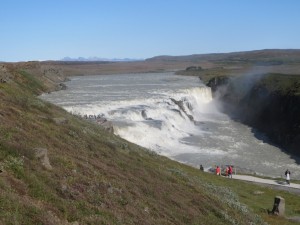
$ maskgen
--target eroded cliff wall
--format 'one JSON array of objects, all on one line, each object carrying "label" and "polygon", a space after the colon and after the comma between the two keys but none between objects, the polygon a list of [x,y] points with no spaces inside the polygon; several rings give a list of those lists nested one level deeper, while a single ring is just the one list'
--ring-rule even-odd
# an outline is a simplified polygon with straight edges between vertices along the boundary
[{"label": "eroded cliff wall", "polygon": [[255,75],[231,78],[229,77],[219,77],[211,79],[207,85],[211,87],[215,97],[220,100],[222,106],[222,110],[227,113],[233,118],[261,131],[268,137],[271,142],[279,146],[290,153],[300,156],[300,75],[268,74],[257,74]]}]

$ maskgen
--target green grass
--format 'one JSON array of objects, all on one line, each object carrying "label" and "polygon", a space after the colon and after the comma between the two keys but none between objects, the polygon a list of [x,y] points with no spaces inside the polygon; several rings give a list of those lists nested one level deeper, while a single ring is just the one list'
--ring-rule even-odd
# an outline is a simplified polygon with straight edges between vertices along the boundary
[{"label": "green grass", "polygon": [[264,76],[260,83],[264,86],[271,92],[277,91],[278,92],[285,95],[289,94],[290,95],[300,95],[300,75],[290,75],[284,74],[272,73],[265,76]]},{"label": "green grass", "polygon": [[26,88],[27,91],[32,91],[30,92],[34,94],[38,94],[41,92],[46,91],[46,89],[42,83],[41,84],[40,80],[31,74],[23,70],[22,70],[18,73],[22,76],[20,80],[21,82],[18,81],[18,84],[22,87]]}]

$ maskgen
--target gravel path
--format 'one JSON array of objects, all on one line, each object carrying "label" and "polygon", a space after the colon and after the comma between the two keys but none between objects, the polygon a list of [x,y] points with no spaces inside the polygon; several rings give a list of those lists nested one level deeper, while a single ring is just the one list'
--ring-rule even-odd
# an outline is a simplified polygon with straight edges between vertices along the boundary
[{"label": "gravel path", "polygon": [[256,183],[263,186],[268,186],[275,189],[287,191],[300,195],[300,184],[291,183],[289,186],[285,181],[280,181],[268,179],[265,179],[247,175],[232,175],[233,179],[235,179],[247,181]]}]

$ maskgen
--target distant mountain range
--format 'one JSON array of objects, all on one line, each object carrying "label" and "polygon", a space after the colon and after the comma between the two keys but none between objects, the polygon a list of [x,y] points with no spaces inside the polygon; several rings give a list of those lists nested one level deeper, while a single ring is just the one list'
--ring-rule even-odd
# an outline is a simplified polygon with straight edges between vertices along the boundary
[{"label": "distant mountain range", "polygon": [[136,61],[142,61],[145,59],[140,59],[124,58],[111,58],[113,59],[108,58],[92,57],[85,58],[85,57],[72,58],[70,57],[65,57],[62,59],[58,61],[85,61],[87,62],[92,61],[96,62],[94,61],[113,61],[120,62],[125,61],[123,62]]}]

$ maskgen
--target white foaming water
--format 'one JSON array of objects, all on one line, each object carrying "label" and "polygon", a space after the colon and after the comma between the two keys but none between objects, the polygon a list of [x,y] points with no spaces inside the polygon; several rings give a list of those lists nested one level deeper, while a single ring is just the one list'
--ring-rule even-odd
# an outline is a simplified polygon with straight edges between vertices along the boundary
[{"label": "white foaming water", "polygon": [[113,122],[115,134],[123,138],[174,159],[198,167],[199,163],[206,167],[229,164],[251,169],[259,173],[274,176],[281,176],[287,167],[293,170],[293,178],[300,178],[300,168],[296,161],[279,149],[255,138],[255,134],[251,128],[233,121],[227,116],[219,112],[212,97],[210,88],[203,85],[197,77],[176,76],[172,73],[131,74],[73,77],[71,81],[67,83],[68,90],[42,95],[42,98],[61,106],[71,113],[82,115],[101,115]]}]

